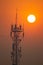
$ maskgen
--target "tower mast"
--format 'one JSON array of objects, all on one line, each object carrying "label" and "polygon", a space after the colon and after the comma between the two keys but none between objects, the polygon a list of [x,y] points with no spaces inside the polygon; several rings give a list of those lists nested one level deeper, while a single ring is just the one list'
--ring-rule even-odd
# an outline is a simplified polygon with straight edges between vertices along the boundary
[{"label": "tower mast", "polygon": [[19,22],[17,25],[17,9],[16,12],[16,21],[15,25],[11,25],[11,31],[10,35],[12,39],[12,50],[11,55],[12,65],[19,65],[19,63],[21,56],[21,42],[24,40],[22,40],[24,37],[24,27],[23,29],[22,25],[19,25],[18,27]]}]

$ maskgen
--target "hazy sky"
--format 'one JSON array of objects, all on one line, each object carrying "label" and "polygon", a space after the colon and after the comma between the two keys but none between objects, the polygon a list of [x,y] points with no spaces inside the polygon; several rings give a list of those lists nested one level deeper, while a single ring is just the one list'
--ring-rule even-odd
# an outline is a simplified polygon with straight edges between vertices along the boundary
[{"label": "hazy sky", "polygon": [[[22,58],[21,65],[43,65],[43,0],[0,0],[0,65],[11,65],[11,59],[10,58],[11,54],[10,56],[12,41],[11,43],[10,32],[10,28],[11,24],[14,24],[15,22],[15,18],[16,14],[15,16],[16,12],[16,8],[18,8],[18,20],[19,24],[23,24],[24,21],[24,33],[25,31],[24,43],[22,43],[22,56],[23,54]],[[35,23],[32,24],[28,23],[27,18],[27,16],[30,14],[34,14],[36,17],[37,18]]]}]

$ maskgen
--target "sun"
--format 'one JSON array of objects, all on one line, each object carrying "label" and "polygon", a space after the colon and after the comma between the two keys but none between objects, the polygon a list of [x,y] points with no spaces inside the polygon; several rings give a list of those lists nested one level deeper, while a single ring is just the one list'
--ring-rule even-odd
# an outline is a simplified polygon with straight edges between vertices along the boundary
[{"label": "sun", "polygon": [[36,16],[34,15],[30,15],[27,17],[27,21],[30,23],[34,23],[36,20]]}]

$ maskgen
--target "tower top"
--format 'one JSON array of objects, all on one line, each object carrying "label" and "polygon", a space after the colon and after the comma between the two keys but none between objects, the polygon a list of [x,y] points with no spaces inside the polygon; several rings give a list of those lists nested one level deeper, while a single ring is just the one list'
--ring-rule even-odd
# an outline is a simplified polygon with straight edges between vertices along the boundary
[{"label": "tower top", "polygon": [[17,14],[18,16],[17,11],[18,11],[16,7],[16,23],[15,23],[17,26]]}]

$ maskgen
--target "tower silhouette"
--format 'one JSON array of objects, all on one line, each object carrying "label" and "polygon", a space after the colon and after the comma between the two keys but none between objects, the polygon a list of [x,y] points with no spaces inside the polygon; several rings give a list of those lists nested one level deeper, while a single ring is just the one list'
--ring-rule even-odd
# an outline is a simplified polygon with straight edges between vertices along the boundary
[{"label": "tower silhouette", "polygon": [[22,55],[21,52],[21,42],[23,41],[24,35],[24,26],[20,25],[18,27],[17,20],[17,9],[16,11],[16,21],[15,25],[11,25],[11,30],[10,35],[12,39],[12,48],[11,55],[12,65],[19,65],[20,59]]}]

